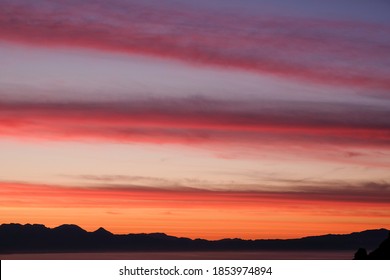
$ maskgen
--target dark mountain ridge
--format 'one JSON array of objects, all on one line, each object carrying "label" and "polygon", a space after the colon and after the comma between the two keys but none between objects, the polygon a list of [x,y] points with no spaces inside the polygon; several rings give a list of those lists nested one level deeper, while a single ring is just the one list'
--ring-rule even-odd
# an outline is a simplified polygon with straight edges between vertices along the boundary
[{"label": "dark mountain ridge", "polygon": [[293,239],[261,239],[255,240],[231,239],[224,239],[213,241],[170,236],[163,233],[137,234],[114,234],[102,228],[92,232],[88,232],[76,225],[62,225],[58,227],[52,228],[37,224],[1,224],[0,229],[0,253],[44,253],[75,252],[115,252],[148,251],[152,252],[189,251],[249,251],[272,250],[296,250],[339,251],[344,250],[355,251],[359,248],[375,249],[389,234],[389,230],[385,229],[368,230],[349,234],[331,234]]}]

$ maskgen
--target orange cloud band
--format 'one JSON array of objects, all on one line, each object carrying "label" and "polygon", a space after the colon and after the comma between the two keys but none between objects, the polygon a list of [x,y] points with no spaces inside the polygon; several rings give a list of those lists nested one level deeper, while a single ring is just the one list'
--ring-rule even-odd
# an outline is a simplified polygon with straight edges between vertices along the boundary
[{"label": "orange cloud band", "polygon": [[128,185],[111,185],[90,187],[76,187],[23,183],[1,182],[0,186],[1,202],[2,206],[37,207],[110,207],[137,208],[141,207],[156,208],[172,207],[197,208],[232,207],[230,206],[248,208],[265,207],[284,207],[288,205],[292,207],[303,207],[309,205],[324,205],[329,204],[350,206],[356,204],[378,205],[390,207],[390,186],[386,184],[371,183],[358,186],[339,185],[328,187],[320,186],[309,188],[303,188],[292,187],[291,191],[238,190],[208,190],[184,187],[180,188],[163,188]]},{"label": "orange cloud band", "polygon": [[75,223],[90,230],[95,230],[97,226],[103,226],[116,233],[143,232],[164,232],[170,234],[195,238],[199,237],[217,239],[230,237],[253,238],[289,238],[333,232],[345,233],[369,228],[389,226],[390,211],[389,186],[385,184],[369,184],[346,187],[335,186],[328,188],[321,187],[281,192],[245,190],[240,191],[206,190],[189,188],[171,189],[131,186],[72,187],[38,184],[0,182],[0,190],[1,220],[4,222],[43,223],[50,226],[56,226],[62,223]]}]

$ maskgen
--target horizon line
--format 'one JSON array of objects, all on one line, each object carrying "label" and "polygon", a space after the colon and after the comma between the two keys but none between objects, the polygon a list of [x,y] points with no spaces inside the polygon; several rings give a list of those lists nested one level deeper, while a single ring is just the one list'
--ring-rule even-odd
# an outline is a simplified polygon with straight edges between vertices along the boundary
[{"label": "horizon line", "polygon": [[233,238],[208,239],[204,238],[193,238],[182,236],[177,236],[168,234],[164,232],[140,232],[118,233],[114,233],[110,231],[103,227],[99,227],[93,231],[88,231],[81,226],[74,224],[63,224],[53,227],[49,227],[44,224],[30,223],[26,223],[24,224],[11,222],[13,223],[1,223],[0,226],[1,227],[5,225],[31,226],[42,226],[47,229],[51,230],[65,226],[75,226],[79,228],[87,233],[92,233],[97,232],[100,228],[111,234],[116,236],[125,235],[149,235],[160,234],[164,235],[168,237],[172,237],[180,239],[184,238],[185,239],[189,239],[193,241],[196,240],[203,240],[213,242],[213,241],[230,240],[236,240],[236,239],[244,241],[248,241],[271,240],[294,240],[307,238],[314,237],[320,237],[330,235],[340,236],[341,235],[348,235],[365,232],[372,231],[387,230],[390,234],[390,229],[384,227],[378,228],[362,229],[364,230],[350,232],[340,233],[326,233],[318,235],[307,235],[299,237],[291,238],[268,238],[246,239],[237,237]]}]

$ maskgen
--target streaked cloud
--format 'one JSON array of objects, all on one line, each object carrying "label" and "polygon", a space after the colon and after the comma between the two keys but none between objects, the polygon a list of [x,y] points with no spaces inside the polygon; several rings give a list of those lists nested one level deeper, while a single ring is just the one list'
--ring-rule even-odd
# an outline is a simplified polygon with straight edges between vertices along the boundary
[{"label": "streaked cloud", "polygon": [[358,105],[300,103],[294,104],[283,102],[243,102],[215,101],[202,98],[170,99],[165,98],[116,103],[75,102],[71,103],[16,102],[0,103],[0,135],[7,136],[65,140],[80,139],[99,139],[107,141],[190,144],[195,143],[244,143],[249,145],[270,141],[276,145],[280,144],[299,143],[344,145],[370,147],[388,147],[390,138],[390,118],[386,108]]},{"label": "streaked cloud", "polygon": [[61,1],[43,1],[25,2],[3,1],[0,17],[0,39],[25,44],[33,44],[44,47],[56,47],[60,46],[96,49],[108,52],[119,52],[171,58],[197,64],[225,67],[270,74],[322,83],[331,83],[359,87],[390,89],[390,75],[388,50],[390,45],[390,26],[354,21],[350,22],[282,17],[261,17],[226,13],[222,11],[216,13],[201,9],[187,9],[183,6],[149,5],[133,1],[126,2],[118,1],[109,4],[102,1],[65,2]]},{"label": "streaked cloud", "polygon": [[[214,207],[225,207],[232,206],[242,208],[252,208],[269,206],[279,203],[287,205],[296,205],[308,203],[312,204],[345,203],[353,203],[368,204],[368,208],[374,204],[389,207],[390,199],[390,184],[386,182],[370,182],[353,185],[341,182],[328,185],[322,184],[309,186],[289,186],[279,191],[263,190],[256,190],[253,185],[248,186],[253,189],[245,189],[244,185],[236,184],[240,188],[227,190],[219,189],[208,189],[182,186],[162,187],[122,184],[101,184],[94,186],[66,186],[5,182],[1,182],[2,204],[6,206],[15,205],[27,207],[109,207],[140,208],[144,207],[161,208],[174,206],[179,208]],[[267,186],[259,186],[263,189]]]}]

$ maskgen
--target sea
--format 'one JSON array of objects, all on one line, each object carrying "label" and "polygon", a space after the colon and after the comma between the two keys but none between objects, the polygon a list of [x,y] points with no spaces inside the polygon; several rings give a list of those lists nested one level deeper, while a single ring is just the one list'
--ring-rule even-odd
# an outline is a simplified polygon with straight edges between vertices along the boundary
[{"label": "sea", "polygon": [[3,260],[351,260],[354,256],[355,251],[347,251],[342,251],[245,251],[205,252],[115,252],[93,253],[54,253],[24,254],[0,254],[0,259]]}]

